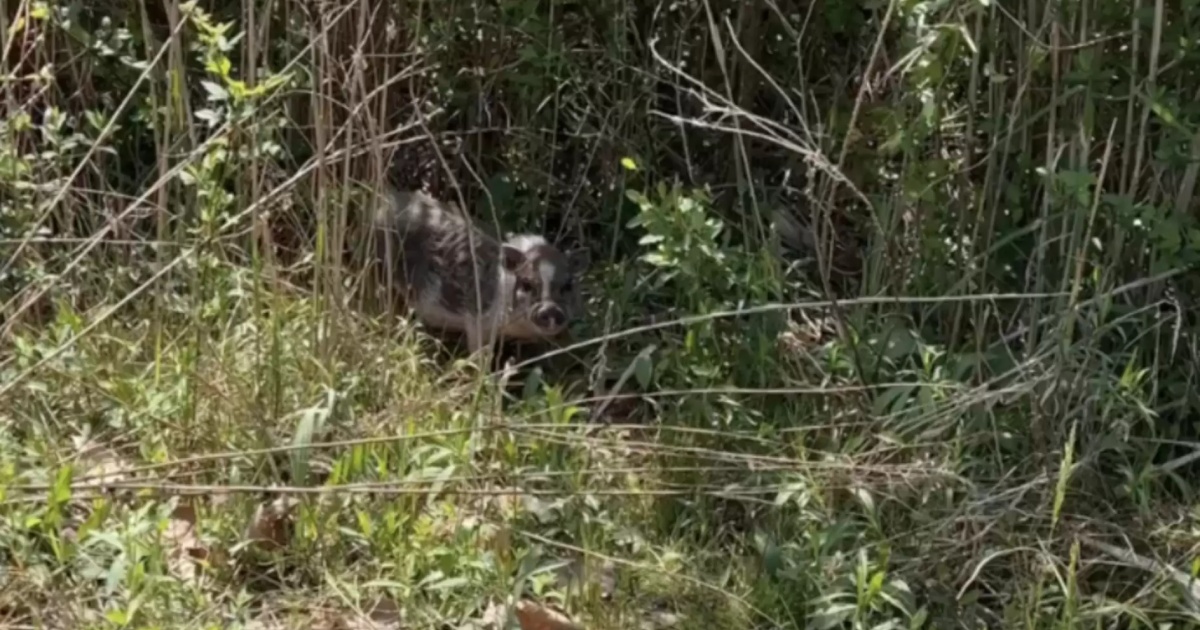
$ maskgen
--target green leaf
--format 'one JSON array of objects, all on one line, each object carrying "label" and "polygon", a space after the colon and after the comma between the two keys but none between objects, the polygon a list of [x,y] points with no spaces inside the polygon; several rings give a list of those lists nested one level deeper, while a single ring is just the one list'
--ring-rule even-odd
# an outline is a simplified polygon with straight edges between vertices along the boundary
[{"label": "green leaf", "polygon": [[638,242],[639,245],[650,245],[660,243],[664,241],[665,237],[659,234],[646,234],[641,237]]},{"label": "green leaf", "polygon": [[872,410],[874,416],[879,416],[885,415],[891,411],[898,401],[908,399],[916,388],[916,385],[898,385],[889,388],[880,393],[875,399]]},{"label": "green leaf", "polygon": [[431,591],[439,591],[452,589],[461,587],[469,584],[469,579],[459,576],[457,577],[452,577],[440,580],[425,586],[425,588]]},{"label": "green leaf", "polygon": [[857,609],[856,605],[847,603],[845,604],[834,604],[828,607],[814,615],[813,623],[811,627],[817,630],[830,630],[841,625],[851,619]]},{"label": "green leaf", "polygon": [[647,353],[643,352],[638,355],[634,361],[634,375],[639,385],[643,390],[649,388],[653,373],[653,365],[651,360]]},{"label": "green leaf", "polygon": [[306,485],[309,471],[309,446],[313,441],[314,434],[319,433],[322,429],[336,398],[335,392],[330,388],[326,393],[325,405],[307,409],[300,413],[300,417],[293,440],[293,446],[301,447],[292,451],[291,464],[291,471],[293,483],[300,485]]},{"label": "green leaf", "polygon": [[216,56],[208,61],[205,66],[207,71],[222,78],[228,78],[232,69],[232,64],[230,58],[223,56]]},{"label": "green leaf", "polygon": [[55,506],[63,504],[70,500],[72,494],[71,483],[73,479],[73,467],[69,464],[59,468],[50,497],[50,503]]},{"label": "green leaf", "polygon": [[1052,514],[1051,529],[1055,527],[1059,519],[1067,488],[1068,483],[1074,464],[1074,443],[1076,438],[1077,422],[1072,424],[1067,441],[1064,448],[1054,495]]},{"label": "green leaf", "polygon": [[124,553],[120,553],[114,560],[106,573],[105,580],[105,594],[113,594],[124,580],[129,567],[128,556]]},{"label": "green leaf", "polygon": [[926,608],[923,607],[914,614],[910,620],[909,625],[910,630],[918,630],[924,626],[928,618],[929,614]]},{"label": "green leaf", "polygon": [[876,507],[872,496],[865,488],[857,487],[859,488],[854,488],[852,492],[868,513],[874,514]]},{"label": "green leaf", "polygon": [[1161,120],[1169,126],[1186,133],[1187,131],[1172,111],[1164,103],[1157,99],[1151,101],[1151,111]]},{"label": "green leaf", "polygon": [[198,119],[205,122],[210,129],[218,126],[221,122],[222,116],[218,111],[206,108],[198,110],[193,115]]},{"label": "green leaf", "polygon": [[201,84],[208,93],[208,101],[226,101],[229,97],[228,91],[223,87],[214,82],[202,79]]},{"label": "green leaf", "polygon": [[534,367],[530,372],[524,384],[523,391],[523,400],[531,400],[536,397],[542,385],[542,369],[539,367]]},{"label": "green leaf", "polygon": [[780,572],[784,567],[783,555],[781,549],[777,545],[772,542],[768,542],[763,555],[763,565],[767,575],[773,579],[777,578]]},{"label": "green leaf", "polygon": [[877,571],[872,574],[869,583],[868,591],[870,599],[876,596],[883,590],[883,581],[885,576],[883,571]]}]

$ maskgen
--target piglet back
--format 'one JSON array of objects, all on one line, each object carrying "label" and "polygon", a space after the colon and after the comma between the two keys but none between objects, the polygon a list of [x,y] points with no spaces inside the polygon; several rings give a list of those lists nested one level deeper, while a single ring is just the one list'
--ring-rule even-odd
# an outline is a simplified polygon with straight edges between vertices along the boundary
[{"label": "piglet back", "polygon": [[425,193],[387,188],[374,217],[376,252],[388,282],[409,298],[424,302],[434,302],[439,309],[469,317],[488,311],[496,300],[500,245],[496,240],[476,229],[472,222],[456,208],[442,203]]}]

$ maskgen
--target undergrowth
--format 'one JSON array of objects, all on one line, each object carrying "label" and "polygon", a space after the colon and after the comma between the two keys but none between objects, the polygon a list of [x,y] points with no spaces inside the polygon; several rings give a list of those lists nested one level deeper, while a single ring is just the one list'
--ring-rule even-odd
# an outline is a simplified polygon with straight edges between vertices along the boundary
[{"label": "undergrowth", "polygon": [[[944,0],[589,2],[574,1],[81,3],[0,0],[0,625],[19,628],[489,628],[1169,628],[1200,621],[1196,466],[1197,352],[1192,304],[1200,246],[1195,186],[1200,167],[1200,116],[1195,97],[1197,7],[1191,2]],[[500,231],[532,230],[591,253],[586,314],[557,346],[506,349],[508,368],[476,365],[449,339],[384,306],[363,264],[371,187],[396,176],[416,181]]]}]

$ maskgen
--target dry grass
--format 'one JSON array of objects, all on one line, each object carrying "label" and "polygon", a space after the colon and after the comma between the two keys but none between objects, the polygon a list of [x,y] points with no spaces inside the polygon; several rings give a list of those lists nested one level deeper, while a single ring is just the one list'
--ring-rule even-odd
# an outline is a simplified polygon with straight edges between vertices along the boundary
[{"label": "dry grass", "polygon": [[[373,2],[91,5],[0,0],[0,522],[0,623],[7,627],[494,628],[507,613],[525,629],[557,617],[530,602],[554,603],[585,628],[1165,627],[1197,621],[1194,500],[1196,347],[1188,308],[1200,243],[1195,214],[1196,140],[1189,8],[1166,3],[784,2]],[[594,251],[588,316],[565,346],[517,354],[515,378],[480,370],[406,319],[380,309],[363,263],[366,192],[392,166],[505,230],[536,229]]]}]

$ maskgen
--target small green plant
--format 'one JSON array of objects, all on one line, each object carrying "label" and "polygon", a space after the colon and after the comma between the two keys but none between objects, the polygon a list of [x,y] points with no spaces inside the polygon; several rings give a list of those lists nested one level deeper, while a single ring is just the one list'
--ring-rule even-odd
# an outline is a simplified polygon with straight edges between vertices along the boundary
[{"label": "small green plant", "polygon": [[[1197,173],[1196,8],[1189,3],[851,0],[811,9],[799,2],[416,2],[401,10],[383,1],[90,3],[32,0],[0,9],[0,603],[0,623],[25,627],[479,627],[508,618],[521,597],[559,605],[586,628],[1194,627],[1198,619],[1185,576],[1196,573],[1196,358]],[[589,314],[560,358],[492,382],[442,354],[423,329],[349,306],[358,274],[341,253],[371,246],[355,236],[371,206],[364,198],[392,151],[433,140],[450,170],[429,186],[501,231],[531,230],[594,253]],[[811,305],[825,289],[778,273],[790,263],[761,242],[769,205],[870,245],[863,277],[836,284],[837,308]],[[608,599],[585,577],[591,565],[614,566]]]}]

